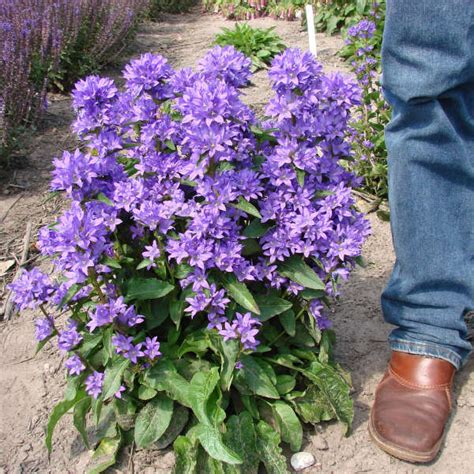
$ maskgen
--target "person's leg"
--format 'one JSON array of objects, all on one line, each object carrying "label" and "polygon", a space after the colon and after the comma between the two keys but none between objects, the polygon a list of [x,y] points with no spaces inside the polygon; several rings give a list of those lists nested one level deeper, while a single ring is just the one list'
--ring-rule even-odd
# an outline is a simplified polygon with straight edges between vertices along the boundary
[{"label": "person's leg", "polygon": [[388,369],[377,388],[369,422],[369,431],[376,444],[390,454],[411,462],[429,462],[438,454],[451,408],[451,388],[455,371],[467,359],[472,347],[466,339],[466,326],[462,316],[474,307],[474,1],[467,0],[387,0],[387,12],[382,53],[384,92],[393,109],[393,117],[386,131],[389,166],[389,195],[393,241],[397,259],[390,281],[382,296],[382,303],[385,319],[396,326],[390,336],[392,354]]},{"label": "person's leg", "polygon": [[386,130],[389,167],[389,196],[392,232],[396,256],[396,263],[388,285],[382,296],[382,307],[386,321],[397,326],[390,335],[390,346],[394,350],[444,359],[459,368],[469,355],[472,346],[466,339],[465,313],[474,308],[474,2],[470,0],[388,0],[382,55],[383,85],[385,96],[393,108],[393,117]]}]

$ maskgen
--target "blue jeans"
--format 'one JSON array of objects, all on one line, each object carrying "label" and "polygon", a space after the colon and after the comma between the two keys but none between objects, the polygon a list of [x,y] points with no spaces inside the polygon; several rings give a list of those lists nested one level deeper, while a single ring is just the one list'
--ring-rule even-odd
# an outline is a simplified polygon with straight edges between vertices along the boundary
[{"label": "blue jeans", "polygon": [[382,295],[382,308],[386,321],[396,326],[389,338],[391,349],[447,360],[459,369],[467,359],[473,347],[466,338],[467,330],[464,315],[474,309],[474,0],[387,0],[387,13],[382,52],[383,86],[385,97],[393,108],[392,120],[386,129],[389,169],[389,194],[392,232],[396,261],[390,280]]}]

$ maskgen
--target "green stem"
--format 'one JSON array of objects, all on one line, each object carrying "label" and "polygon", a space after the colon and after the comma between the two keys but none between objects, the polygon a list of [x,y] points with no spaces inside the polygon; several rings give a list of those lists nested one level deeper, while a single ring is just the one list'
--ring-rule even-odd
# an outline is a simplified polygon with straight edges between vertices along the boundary
[{"label": "green stem", "polygon": [[94,288],[98,296],[100,301],[102,304],[106,304],[107,300],[105,295],[102,290],[97,279],[97,276],[94,269],[93,268],[89,268],[88,273],[89,277]]}]

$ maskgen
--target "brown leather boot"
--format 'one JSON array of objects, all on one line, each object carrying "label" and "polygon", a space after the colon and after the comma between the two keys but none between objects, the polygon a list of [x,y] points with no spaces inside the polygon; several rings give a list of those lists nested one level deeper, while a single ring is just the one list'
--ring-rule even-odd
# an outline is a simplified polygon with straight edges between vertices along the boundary
[{"label": "brown leather boot", "polygon": [[371,411],[369,423],[369,432],[375,444],[388,453],[400,459],[411,462],[429,462],[435,458],[440,448],[452,405],[451,388],[456,369],[452,364],[443,360],[393,351],[389,366],[375,393],[375,400]]}]

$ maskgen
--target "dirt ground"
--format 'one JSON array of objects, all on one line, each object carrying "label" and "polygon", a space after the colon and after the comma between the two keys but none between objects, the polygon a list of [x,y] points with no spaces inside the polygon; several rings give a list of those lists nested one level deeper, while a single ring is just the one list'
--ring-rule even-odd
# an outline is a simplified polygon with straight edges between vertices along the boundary
[{"label": "dirt ground", "polygon": [[[376,384],[381,377],[389,355],[386,338],[390,328],[383,322],[379,305],[379,295],[387,279],[394,260],[389,225],[370,214],[374,232],[365,245],[364,254],[370,265],[355,272],[350,282],[345,285],[340,302],[335,306],[333,317],[338,338],[336,351],[338,359],[352,374],[354,383],[355,417],[353,434],[347,438],[342,436],[340,427],[334,423],[323,425],[305,435],[304,450],[313,452],[318,462],[304,473],[356,473],[362,472],[412,473],[425,472],[461,474],[473,472],[474,454],[472,443],[474,436],[474,363],[473,359],[457,377],[455,391],[457,406],[441,456],[428,466],[414,466],[389,457],[371,444],[366,426]],[[25,313],[0,324],[0,473],[84,473],[90,454],[83,446],[68,417],[64,417],[57,428],[54,440],[54,449],[50,462],[44,445],[44,431],[50,407],[62,398],[64,383],[63,359],[57,351],[48,347],[34,359],[33,315]],[[40,129],[32,134],[22,160],[27,165],[0,181],[0,262],[20,255],[27,221],[31,221],[35,229],[49,222],[62,208],[61,198],[46,201],[52,158],[66,148],[74,148],[74,139],[69,130],[72,115],[69,98],[52,96],[49,110]],[[104,73],[115,77],[127,58],[149,50],[167,56],[175,67],[193,66],[211,45],[215,34],[223,27],[232,25],[220,17],[196,13],[178,16],[165,16],[160,23],[144,25],[133,43],[118,63]],[[125,452],[113,472],[150,474],[171,472],[174,460],[172,452],[140,451],[132,454]],[[318,56],[327,71],[344,71],[345,66],[335,55],[343,43],[339,37],[328,38],[318,33]],[[264,19],[250,22],[259,26],[274,26],[289,46],[306,48],[307,38],[297,22],[289,23]],[[254,76],[254,86],[246,90],[246,100],[257,108],[267,100],[270,94],[265,71]],[[4,302],[4,287],[6,279],[0,273],[0,307]],[[38,262],[42,266],[47,266],[47,262]]]}]

